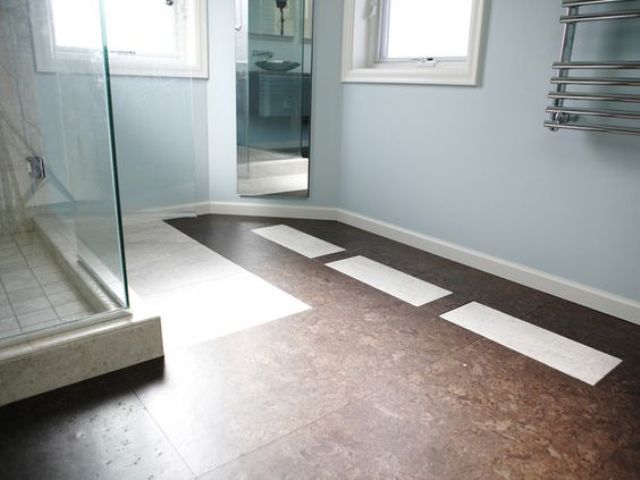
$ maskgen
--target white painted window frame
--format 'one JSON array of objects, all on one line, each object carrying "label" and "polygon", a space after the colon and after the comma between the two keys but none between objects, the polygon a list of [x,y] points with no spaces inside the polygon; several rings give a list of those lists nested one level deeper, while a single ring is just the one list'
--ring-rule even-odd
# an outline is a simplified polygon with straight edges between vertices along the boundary
[{"label": "white painted window frame", "polygon": [[402,62],[392,61],[378,62],[380,41],[378,37],[380,28],[378,0],[344,0],[342,60],[342,83],[418,84],[455,85],[479,85],[480,48],[482,43],[485,0],[473,0],[468,55],[464,58],[440,58],[429,60],[410,62]]},{"label": "white painted window frame", "polygon": [[[196,53],[195,62],[190,62],[185,55],[175,59],[168,59],[132,55],[128,52],[109,51],[109,69],[111,75],[126,76],[194,78],[209,78],[208,41],[207,0],[193,0],[194,18],[193,24],[189,26],[193,31]],[[53,30],[51,5],[49,0],[30,0],[30,9],[36,65],[37,71],[48,73],[93,73],[96,68],[95,61],[102,53],[82,49],[56,48]],[[93,63],[86,61],[93,56]]]}]

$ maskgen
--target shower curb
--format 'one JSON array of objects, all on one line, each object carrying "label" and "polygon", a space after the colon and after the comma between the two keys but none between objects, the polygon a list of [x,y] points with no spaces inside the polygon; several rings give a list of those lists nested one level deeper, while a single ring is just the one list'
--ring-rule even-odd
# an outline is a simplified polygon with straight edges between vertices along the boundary
[{"label": "shower curb", "polygon": [[162,335],[160,317],[144,311],[144,307],[140,308],[139,313],[119,312],[119,316],[80,328],[73,329],[50,336],[30,339],[0,347],[0,406],[53,390],[163,356]]}]

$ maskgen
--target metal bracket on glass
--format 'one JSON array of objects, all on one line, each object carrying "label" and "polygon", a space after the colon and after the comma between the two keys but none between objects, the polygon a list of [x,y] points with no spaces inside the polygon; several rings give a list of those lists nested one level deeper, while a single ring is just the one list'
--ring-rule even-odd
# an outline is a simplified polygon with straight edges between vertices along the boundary
[{"label": "metal bracket on glass", "polygon": [[45,170],[44,159],[38,156],[31,156],[26,158],[28,164],[29,170],[29,174],[30,178],[37,180],[44,179],[46,174]]}]

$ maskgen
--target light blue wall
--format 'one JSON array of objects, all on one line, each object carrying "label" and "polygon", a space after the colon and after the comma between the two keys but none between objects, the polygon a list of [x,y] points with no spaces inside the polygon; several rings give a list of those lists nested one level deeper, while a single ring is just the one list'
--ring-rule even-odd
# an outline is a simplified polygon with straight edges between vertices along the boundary
[{"label": "light blue wall", "polygon": [[[342,208],[400,226],[636,300],[640,300],[640,138],[569,132],[552,133],[542,128],[551,63],[556,59],[560,42],[560,1],[529,1],[497,0],[489,1],[489,20],[484,78],[480,87],[344,85],[344,97],[340,187]],[[639,38],[633,47],[637,58]]]},{"label": "light blue wall", "polygon": [[196,201],[207,201],[209,196],[208,173],[206,90],[207,81],[198,79],[137,77],[113,76],[111,80],[116,146],[123,211],[129,213],[188,205],[183,211],[188,214],[194,212],[192,204]]},{"label": "light blue wall", "polygon": [[[235,2],[231,0],[209,0],[210,80],[199,80],[112,76],[112,92],[121,195],[125,214],[147,210],[162,210],[191,202],[232,201],[259,203],[287,203],[324,206],[336,204],[338,196],[337,174],[340,154],[341,86],[339,82],[341,19],[335,12],[341,12],[341,2],[337,0],[318,2],[316,13],[318,24],[325,26],[316,33],[314,48],[314,123],[312,127],[311,194],[309,199],[280,199],[242,198],[236,195],[235,68]],[[192,213],[196,210],[186,208],[184,213]]]},{"label": "light blue wall", "polygon": [[212,76],[208,86],[209,143],[210,165],[210,189],[212,201],[284,204],[323,206],[337,206],[339,184],[337,180],[339,169],[341,125],[341,104],[342,90],[339,73],[340,62],[341,22],[342,4],[341,0],[322,0],[315,3],[315,25],[320,26],[314,33],[313,76],[314,88],[312,104],[313,117],[312,122],[310,196],[309,200],[296,198],[287,199],[243,198],[236,194],[235,58],[235,2],[231,0],[211,0],[209,4],[209,25],[211,68]]}]

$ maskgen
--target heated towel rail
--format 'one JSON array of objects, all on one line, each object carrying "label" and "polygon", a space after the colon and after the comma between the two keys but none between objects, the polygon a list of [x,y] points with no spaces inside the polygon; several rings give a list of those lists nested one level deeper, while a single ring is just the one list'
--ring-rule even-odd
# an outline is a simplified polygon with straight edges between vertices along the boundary
[{"label": "heated towel rail", "polygon": [[[620,21],[631,19],[640,19],[640,10],[620,8],[622,3],[631,2],[638,4],[637,0],[562,0],[565,13],[559,20],[563,24],[562,43],[559,61],[554,63],[552,67],[558,73],[550,80],[555,89],[547,95],[552,102],[545,110],[552,117],[543,125],[553,131],[562,129],[633,135],[640,135],[640,76],[631,76],[640,72],[640,61],[571,61],[577,24],[588,22]],[[592,7],[614,5],[617,11],[594,12]],[[583,86],[598,86],[598,92],[568,91]],[[601,90],[612,87],[616,88],[616,92],[602,92]],[[590,107],[599,103],[608,108]],[[616,124],[610,123],[612,119],[624,122]],[[595,122],[606,118],[604,124]],[[618,76],[619,71],[628,76]]]}]

